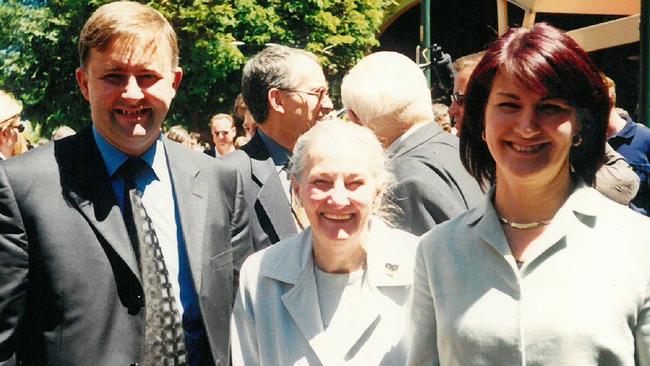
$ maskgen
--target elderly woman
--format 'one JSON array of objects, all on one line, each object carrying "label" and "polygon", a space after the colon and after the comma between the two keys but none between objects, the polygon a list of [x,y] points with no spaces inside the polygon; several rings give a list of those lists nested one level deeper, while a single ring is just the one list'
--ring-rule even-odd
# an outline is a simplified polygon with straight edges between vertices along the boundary
[{"label": "elderly woman", "polygon": [[22,154],[27,151],[27,144],[22,134],[24,127],[21,123],[20,116],[22,109],[22,105],[14,98],[9,94],[0,90],[0,160],[4,160],[16,155]]},{"label": "elderly woman", "polygon": [[[233,365],[404,365],[406,358],[405,333],[408,315],[405,306],[410,293],[417,237],[389,227],[373,215],[379,208],[387,177],[382,147],[370,129],[337,120],[330,120],[319,123],[297,141],[293,154],[292,183],[293,192],[301,202],[311,226],[296,236],[284,240],[249,257],[243,265],[233,315]],[[336,141],[336,148],[332,148],[332,141]]]},{"label": "elderly woman", "polygon": [[591,187],[604,150],[609,104],[607,92],[596,68],[585,52],[569,37],[548,25],[538,24],[529,29],[512,29],[492,46],[473,73],[468,88],[461,141],[461,155],[464,165],[478,181],[492,183],[485,203],[434,229],[423,238],[417,254],[412,315],[412,347],[409,353],[408,365],[650,365],[650,243],[647,238],[650,226],[647,219],[607,199]]}]

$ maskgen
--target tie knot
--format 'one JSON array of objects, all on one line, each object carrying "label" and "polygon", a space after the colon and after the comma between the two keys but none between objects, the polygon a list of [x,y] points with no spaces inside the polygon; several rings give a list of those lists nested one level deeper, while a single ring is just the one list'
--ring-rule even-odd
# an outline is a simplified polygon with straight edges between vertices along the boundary
[{"label": "tie knot", "polygon": [[135,179],[138,173],[145,170],[147,167],[147,163],[139,158],[129,158],[121,165],[117,172],[124,180],[127,187],[131,188],[135,188]]}]

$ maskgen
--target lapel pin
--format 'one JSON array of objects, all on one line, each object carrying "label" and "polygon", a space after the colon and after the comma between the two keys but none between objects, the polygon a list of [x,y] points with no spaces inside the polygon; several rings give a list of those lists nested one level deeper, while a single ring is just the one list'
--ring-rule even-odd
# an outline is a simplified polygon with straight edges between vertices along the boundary
[{"label": "lapel pin", "polygon": [[389,276],[393,276],[394,272],[398,270],[399,266],[398,264],[386,263],[385,264],[385,268],[386,272]]}]

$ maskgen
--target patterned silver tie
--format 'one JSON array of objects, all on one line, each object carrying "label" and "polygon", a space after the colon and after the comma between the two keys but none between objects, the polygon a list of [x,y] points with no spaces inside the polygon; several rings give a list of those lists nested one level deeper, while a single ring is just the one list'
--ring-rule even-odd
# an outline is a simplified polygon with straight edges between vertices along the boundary
[{"label": "patterned silver tie", "polygon": [[124,220],[132,242],[138,256],[145,298],[145,330],[143,360],[142,364],[146,366],[178,366],[187,364],[183,330],[173,291],[160,246],[151,220],[140,198],[141,194],[135,186],[135,176],[141,171],[150,167],[140,159],[128,159],[120,168],[118,172],[123,178],[125,183]]}]

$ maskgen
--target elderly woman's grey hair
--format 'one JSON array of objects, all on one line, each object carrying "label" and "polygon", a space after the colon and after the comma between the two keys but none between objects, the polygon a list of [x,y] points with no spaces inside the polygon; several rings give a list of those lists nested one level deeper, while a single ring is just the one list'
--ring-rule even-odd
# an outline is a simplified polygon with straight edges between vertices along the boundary
[{"label": "elderly woman's grey hair", "polygon": [[[310,152],[315,143],[323,143],[330,144],[332,149],[336,149],[336,145],[353,144],[361,147],[369,154],[368,166],[372,177],[380,190],[380,195],[385,195],[395,180],[390,168],[390,163],[380,143],[374,133],[368,128],[336,118],[332,118],[318,123],[298,139],[294,148],[290,168],[291,177],[298,183],[303,180]],[[390,224],[390,218],[395,212],[396,207],[384,199],[380,206],[375,208],[374,214],[380,216]]]}]

